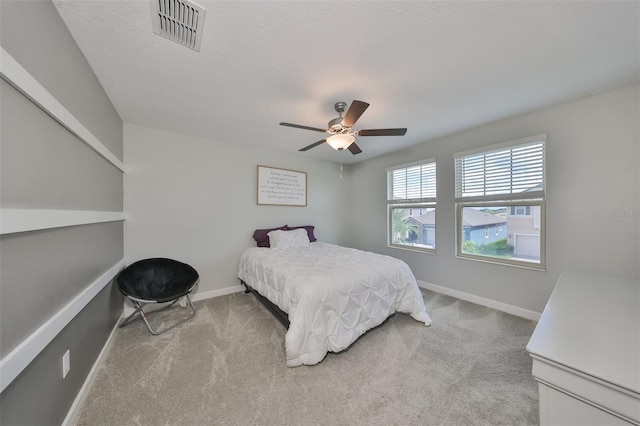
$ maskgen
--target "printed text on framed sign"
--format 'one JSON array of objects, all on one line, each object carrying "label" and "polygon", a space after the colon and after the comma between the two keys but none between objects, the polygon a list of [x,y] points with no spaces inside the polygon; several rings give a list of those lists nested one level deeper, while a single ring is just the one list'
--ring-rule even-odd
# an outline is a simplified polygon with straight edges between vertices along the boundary
[{"label": "printed text on framed sign", "polygon": [[306,172],[263,166],[257,166],[257,205],[307,206],[307,176]]}]

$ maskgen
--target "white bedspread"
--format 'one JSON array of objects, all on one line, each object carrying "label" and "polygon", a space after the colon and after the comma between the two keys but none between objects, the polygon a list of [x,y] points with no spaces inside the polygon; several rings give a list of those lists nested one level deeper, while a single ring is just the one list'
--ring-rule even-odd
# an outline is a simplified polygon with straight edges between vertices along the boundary
[{"label": "white bedspread", "polygon": [[239,277],[289,315],[290,325],[285,338],[287,366],[316,365],[325,357],[328,351],[336,352],[342,351],[368,330],[379,325],[394,312],[408,313],[416,320],[430,326],[431,320],[426,311],[423,299],[413,274],[407,264],[396,258],[334,245],[317,241],[307,247],[289,249],[249,248],[242,254],[239,265]]}]

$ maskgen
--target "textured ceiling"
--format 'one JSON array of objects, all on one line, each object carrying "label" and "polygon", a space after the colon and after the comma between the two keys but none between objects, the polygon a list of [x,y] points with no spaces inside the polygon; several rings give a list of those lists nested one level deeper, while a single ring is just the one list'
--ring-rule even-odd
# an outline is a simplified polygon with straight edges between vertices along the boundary
[{"label": "textured ceiling", "polygon": [[405,137],[361,137],[356,140],[364,153],[337,152],[325,144],[299,155],[350,164],[500,119],[637,81],[640,73],[640,9],[638,1],[402,1],[195,1],[207,10],[200,53],[153,34],[148,1],[82,0],[53,1],[124,122],[205,137],[213,141],[293,152],[324,137],[321,133],[279,126],[282,121],[323,128],[337,114],[332,107],[336,101],[362,100],[371,104],[353,129],[408,127]]}]

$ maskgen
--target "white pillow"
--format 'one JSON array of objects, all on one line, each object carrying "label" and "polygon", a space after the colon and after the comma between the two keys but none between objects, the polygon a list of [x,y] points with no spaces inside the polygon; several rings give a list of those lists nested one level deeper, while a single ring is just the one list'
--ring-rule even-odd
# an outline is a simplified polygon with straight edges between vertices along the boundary
[{"label": "white pillow", "polygon": [[278,248],[282,249],[287,248],[296,248],[309,246],[310,242],[307,233],[305,229],[298,229],[294,230],[288,231],[277,230],[271,231],[267,234],[269,238],[269,243],[271,248]]}]

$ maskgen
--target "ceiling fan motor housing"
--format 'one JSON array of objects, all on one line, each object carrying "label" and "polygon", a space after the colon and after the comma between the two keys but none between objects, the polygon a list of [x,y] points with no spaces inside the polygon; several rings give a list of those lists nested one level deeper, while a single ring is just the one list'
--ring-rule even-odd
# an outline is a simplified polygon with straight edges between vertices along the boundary
[{"label": "ceiling fan motor housing", "polygon": [[339,113],[339,117],[333,119],[328,122],[328,132],[333,134],[337,134],[348,133],[351,129],[351,127],[343,126],[342,122],[343,120],[343,114],[347,106],[347,102],[339,101],[334,104],[334,109]]},{"label": "ceiling fan motor housing", "polygon": [[328,122],[328,132],[333,134],[337,134],[348,133],[351,129],[351,127],[347,127],[342,125],[342,120],[343,120],[342,116],[337,118],[333,119]]}]

